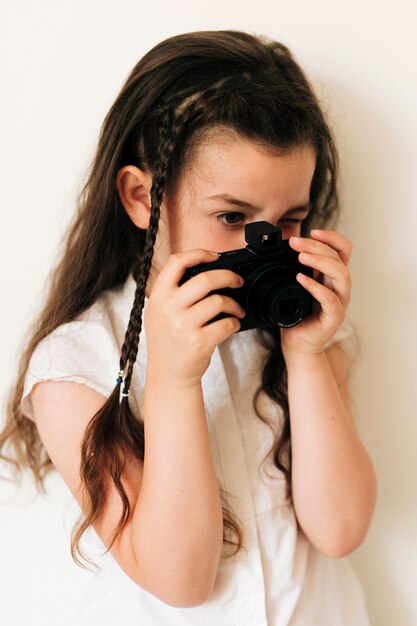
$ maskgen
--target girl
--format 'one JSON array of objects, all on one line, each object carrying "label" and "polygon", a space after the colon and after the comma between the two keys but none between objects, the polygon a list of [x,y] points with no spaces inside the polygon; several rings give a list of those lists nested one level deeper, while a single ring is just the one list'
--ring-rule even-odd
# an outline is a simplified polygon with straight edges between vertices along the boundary
[{"label": "girl", "polygon": [[[6,458],[19,469],[28,464],[40,488],[47,470],[57,468],[82,509],[71,538],[71,557],[82,566],[81,537],[90,537],[89,549],[102,548],[101,568],[78,609],[74,625],[198,624],[276,626],[363,626],[369,624],[361,588],[345,557],[365,539],[375,506],[376,480],[372,463],[357,434],[351,414],[348,387],[348,357],[342,345],[353,332],[345,317],[350,298],[351,281],[348,266],[353,246],[344,236],[327,228],[338,212],[336,147],[311,86],[286,46],[263,37],[232,30],[183,33],[159,43],[137,63],[104,121],[97,152],[59,263],[52,276],[49,295],[23,356],[0,445],[11,444],[18,459]],[[296,279],[317,300],[317,309],[295,327],[239,330],[244,312],[233,298],[209,292],[242,286],[237,273],[224,269],[205,271],[178,286],[186,268],[218,258],[216,252],[245,247],[244,224],[261,220],[278,225],[303,264],[314,269],[313,279],[300,273]],[[221,312],[229,315],[210,323]]]}]

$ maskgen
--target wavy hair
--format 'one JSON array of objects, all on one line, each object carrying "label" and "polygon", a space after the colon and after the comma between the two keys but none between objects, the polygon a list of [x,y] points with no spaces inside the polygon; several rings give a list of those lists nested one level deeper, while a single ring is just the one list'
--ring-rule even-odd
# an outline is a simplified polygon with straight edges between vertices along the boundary
[{"label": "wavy hair", "polygon": [[[96,150],[77,200],[77,211],[64,236],[60,257],[50,275],[46,301],[30,331],[7,401],[7,422],[0,436],[0,457],[11,464],[15,474],[28,467],[33,473],[38,490],[44,490],[44,477],[54,467],[34,423],[23,414],[20,406],[26,373],[32,353],[41,340],[59,326],[73,320],[91,305],[104,290],[120,287],[132,271],[137,284],[120,357],[120,370],[124,370],[124,393],[129,390],[140,338],[145,291],[152,260],[163,198],[169,197],[206,133],[213,129],[223,132],[234,132],[273,154],[284,154],[294,148],[308,144],[315,148],[316,164],[310,191],[311,211],[302,224],[301,233],[307,237],[311,228],[327,226],[337,218],[339,206],[337,188],[337,153],[332,135],[311,84],[286,46],[266,37],[233,30],[187,32],[164,40],[144,55],[131,72],[103,122]],[[126,458],[129,453],[144,462],[144,420],[132,412],[127,395],[120,398],[120,386],[118,382],[103,406],[90,420],[82,442],[80,475],[86,496],[82,514],[74,526],[71,538],[71,556],[82,568],[80,540],[85,531],[97,520],[105,505],[104,472],[108,472],[123,502],[123,512],[113,535],[109,550],[129,518],[130,507],[121,479]],[[253,398],[253,408],[258,416],[274,430],[274,443],[268,455],[286,478],[287,498],[291,500],[291,440],[286,369],[280,345],[280,334],[267,329],[256,329],[256,339],[268,349],[262,368],[261,383]],[[129,218],[121,202],[116,186],[118,170],[129,163],[152,173],[150,222],[146,230],[138,229]],[[235,547],[234,555],[243,547],[243,536],[239,521],[227,503],[226,492],[220,489],[224,524],[223,541]],[[259,413],[258,398],[262,391],[282,409],[282,421],[279,425]],[[5,456],[6,445],[12,449],[14,456]]]}]

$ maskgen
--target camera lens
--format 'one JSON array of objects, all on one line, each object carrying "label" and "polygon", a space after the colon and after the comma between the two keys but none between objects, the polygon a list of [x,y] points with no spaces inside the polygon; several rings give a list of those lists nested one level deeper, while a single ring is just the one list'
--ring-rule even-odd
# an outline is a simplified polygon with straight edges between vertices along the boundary
[{"label": "camera lens", "polygon": [[247,301],[246,305],[254,316],[258,317],[262,322],[269,326],[291,327],[297,324],[309,313],[311,302],[311,296],[295,279],[293,275],[289,272],[287,267],[276,264],[269,264],[256,271],[246,280],[247,288]]},{"label": "camera lens", "polygon": [[285,317],[297,315],[300,309],[300,303],[299,299],[295,298],[289,298],[289,299],[281,301],[280,306],[280,310],[279,312],[281,317]]}]

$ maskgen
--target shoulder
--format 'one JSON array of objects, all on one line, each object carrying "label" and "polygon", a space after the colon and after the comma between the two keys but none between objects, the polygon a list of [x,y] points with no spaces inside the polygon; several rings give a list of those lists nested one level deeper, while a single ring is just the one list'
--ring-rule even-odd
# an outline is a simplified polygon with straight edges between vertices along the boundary
[{"label": "shoulder", "polygon": [[24,414],[33,419],[30,401],[27,397],[34,385],[38,382],[49,380],[58,381],[69,381],[82,383],[94,389],[103,396],[107,397],[114,388],[119,367],[121,350],[134,296],[134,281],[130,278],[121,289],[104,291],[91,306],[73,320],[57,327],[39,342],[31,356],[25,378],[22,400],[22,407]]}]

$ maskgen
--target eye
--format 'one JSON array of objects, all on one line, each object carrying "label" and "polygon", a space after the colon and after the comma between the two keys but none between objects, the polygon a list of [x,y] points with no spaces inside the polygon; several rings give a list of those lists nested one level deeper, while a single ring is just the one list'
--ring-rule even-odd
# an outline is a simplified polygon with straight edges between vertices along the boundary
[{"label": "eye", "polygon": [[220,215],[217,216],[217,219],[223,223],[223,224],[232,228],[233,227],[240,224],[238,223],[240,222],[232,221],[232,223],[231,223],[223,221],[222,218],[228,218],[231,216],[240,216],[244,218],[245,218],[245,215],[241,213],[237,212],[232,212],[228,213],[224,213]]},{"label": "eye", "polygon": [[[217,220],[221,221],[226,227],[233,228],[240,225],[241,219],[246,217],[243,213],[237,212],[228,212],[217,216]],[[285,218],[284,216],[278,223],[283,225],[290,226],[296,226],[294,225],[299,224],[304,220],[300,219]],[[230,222],[229,220],[233,220]]]}]

